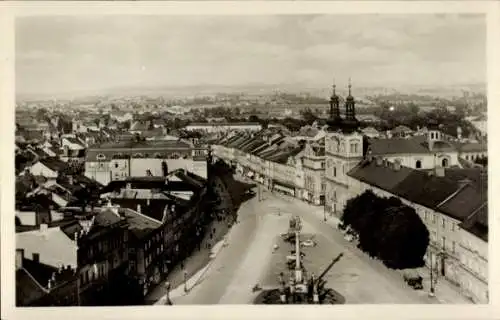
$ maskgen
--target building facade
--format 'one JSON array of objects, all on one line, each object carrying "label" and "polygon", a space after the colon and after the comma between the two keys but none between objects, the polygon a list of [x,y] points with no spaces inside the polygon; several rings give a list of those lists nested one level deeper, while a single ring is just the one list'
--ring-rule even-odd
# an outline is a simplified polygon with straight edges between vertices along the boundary
[{"label": "building facade", "polygon": [[110,181],[123,179],[127,177],[151,175],[154,176],[164,176],[165,163],[168,171],[179,169],[184,169],[204,178],[207,178],[207,164],[206,160],[207,152],[207,148],[203,147],[196,147],[189,143],[180,141],[147,141],[149,142],[132,143],[131,142],[106,144],[95,148],[89,148],[86,158],[85,167],[85,175],[90,178],[95,180],[106,186]]}]

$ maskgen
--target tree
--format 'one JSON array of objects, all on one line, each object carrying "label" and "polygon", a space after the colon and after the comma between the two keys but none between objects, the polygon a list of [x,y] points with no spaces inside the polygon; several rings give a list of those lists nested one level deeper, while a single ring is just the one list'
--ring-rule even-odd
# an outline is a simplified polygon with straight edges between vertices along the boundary
[{"label": "tree", "polygon": [[301,110],[301,112],[300,112],[302,117],[306,123],[306,124],[310,125],[315,122],[318,118],[312,111],[310,108],[306,108],[305,110]]},{"label": "tree", "polygon": [[253,114],[249,116],[248,121],[251,122],[258,122],[260,121],[259,117]]},{"label": "tree", "polygon": [[423,259],[429,243],[429,232],[414,209],[405,205],[397,198],[382,198],[377,196],[371,191],[367,191],[362,194],[348,201],[341,218],[343,225],[349,227],[359,235],[359,247],[370,256],[380,258],[388,268],[401,269],[420,267],[424,265]]}]

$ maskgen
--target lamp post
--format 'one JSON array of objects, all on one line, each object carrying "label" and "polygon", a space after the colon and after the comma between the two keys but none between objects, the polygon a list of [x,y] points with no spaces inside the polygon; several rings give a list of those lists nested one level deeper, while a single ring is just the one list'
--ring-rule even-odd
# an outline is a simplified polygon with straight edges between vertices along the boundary
[{"label": "lamp post", "polygon": [[326,200],[323,204],[323,209],[324,219],[325,223],[327,221],[326,212]]},{"label": "lamp post", "polygon": [[188,292],[187,283],[187,272],[185,269],[183,273],[184,287],[184,292],[186,293]]}]

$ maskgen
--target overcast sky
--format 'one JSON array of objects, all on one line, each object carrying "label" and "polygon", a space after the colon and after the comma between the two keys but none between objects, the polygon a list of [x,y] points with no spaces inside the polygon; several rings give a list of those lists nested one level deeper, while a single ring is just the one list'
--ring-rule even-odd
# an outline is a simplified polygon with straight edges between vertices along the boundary
[{"label": "overcast sky", "polygon": [[372,86],[390,86],[396,84],[421,85],[436,84],[449,85],[465,83],[485,82],[486,66],[486,24],[484,16],[464,15],[317,15],[297,16],[143,16],[59,17],[24,17],[16,20],[16,84],[18,93],[61,93],[85,90],[96,90],[125,86],[174,86],[207,84],[238,85],[260,83],[274,85],[300,83],[322,87],[329,86],[334,78],[340,86],[351,76],[354,85]]}]

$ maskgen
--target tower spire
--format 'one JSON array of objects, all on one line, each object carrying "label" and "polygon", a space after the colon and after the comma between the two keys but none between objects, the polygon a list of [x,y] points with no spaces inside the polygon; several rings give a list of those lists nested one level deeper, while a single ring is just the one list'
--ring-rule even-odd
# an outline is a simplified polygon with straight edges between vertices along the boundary
[{"label": "tower spire", "polygon": [[331,130],[337,128],[342,120],[340,116],[340,113],[339,98],[336,94],[336,88],[335,79],[334,79],[332,87],[332,94],[330,100],[330,116],[327,122]]},{"label": "tower spire", "polygon": [[355,116],[355,100],[353,96],[352,95],[351,89],[352,89],[351,79],[349,76],[348,85],[348,96],[346,97],[345,104],[345,111],[346,109],[345,116],[345,124],[344,129],[348,131],[352,131],[357,129],[359,125],[359,123]]}]

